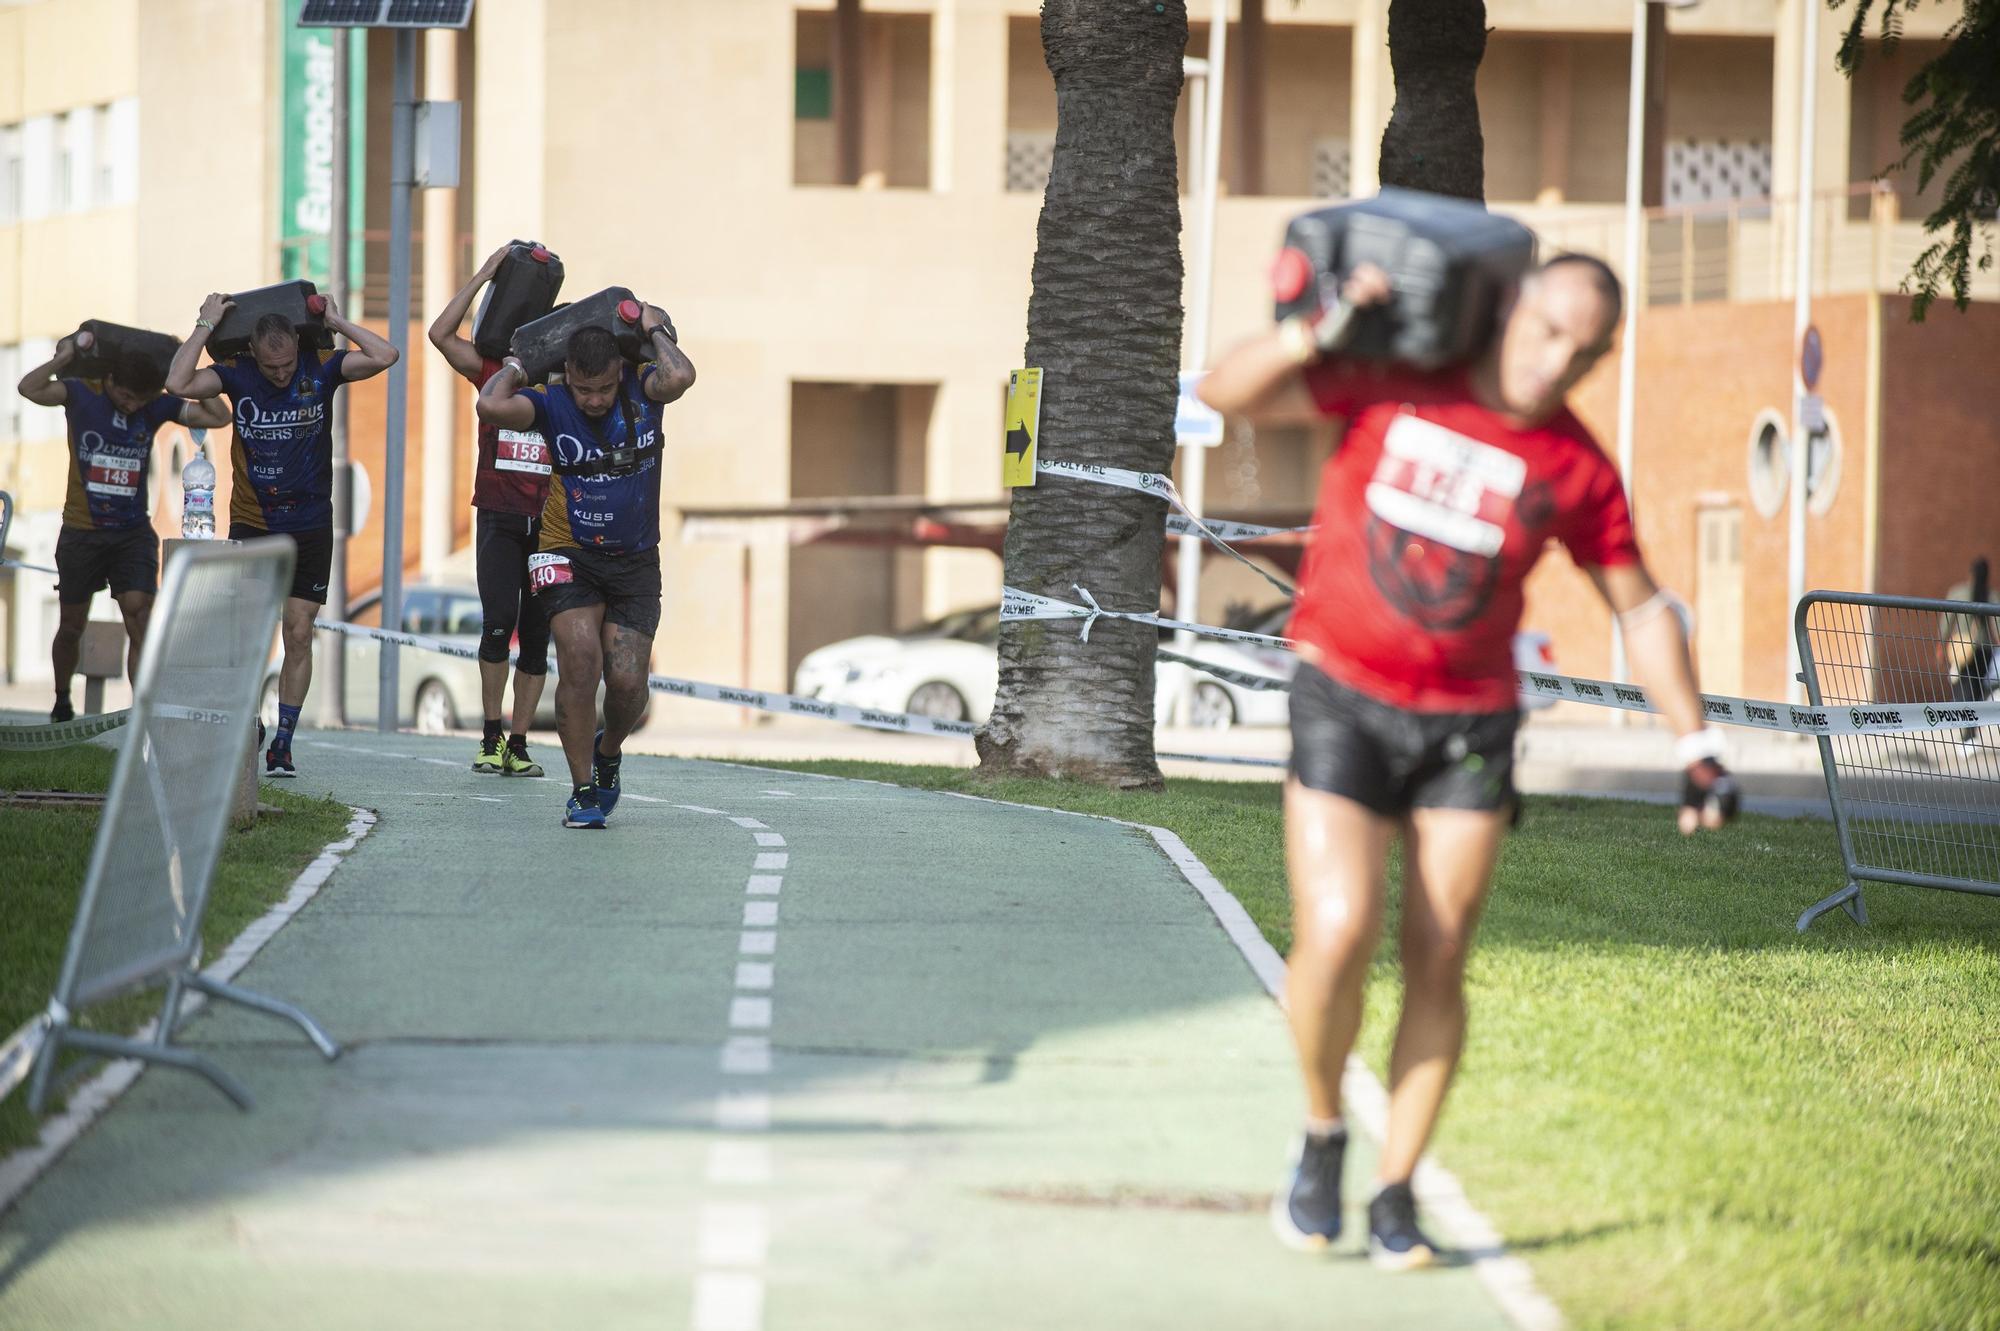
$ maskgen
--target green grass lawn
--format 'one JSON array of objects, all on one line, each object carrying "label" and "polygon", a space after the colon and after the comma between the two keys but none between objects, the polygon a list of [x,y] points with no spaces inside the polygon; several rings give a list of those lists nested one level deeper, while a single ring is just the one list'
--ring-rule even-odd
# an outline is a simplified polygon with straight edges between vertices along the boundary
[{"label": "green grass lawn", "polygon": [[[1666,808],[1627,802],[1537,797],[1508,847],[1469,973],[1474,1033],[1435,1148],[1579,1328],[2000,1328],[2000,900],[1893,887],[1869,889],[1870,928],[1834,914],[1802,937],[1791,926],[1800,909],[1844,883],[1830,824],[1748,817],[1722,835],[1681,841]],[[1157,796],[1051,782],[984,782],[965,769],[826,762],[771,765],[1126,818],[1172,828],[1235,894],[1281,953],[1290,941],[1276,785],[1174,780]],[[1361,1054],[1381,1076],[1399,989],[1393,944],[1376,958]]]},{"label": "green grass lawn", "polygon": [[[46,1006],[57,979],[99,820],[98,812],[0,807],[0,1040]],[[345,807],[331,801],[301,798],[266,788],[261,797],[285,812],[261,817],[251,830],[230,834],[217,867],[204,926],[204,956],[217,957],[237,934],[284,894],[295,877],[327,843],[339,839],[351,815]],[[103,792],[111,779],[115,753],[100,745],[85,745],[42,753],[0,753],[0,790],[28,789]],[[154,991],[113,1001],[86,1013],[86,1025],[123,1034],[156,1013],[160,995]],[[0,1102],[0,1155],[32,1141],[37,1129],[26,1108],[25,1087]]]}]

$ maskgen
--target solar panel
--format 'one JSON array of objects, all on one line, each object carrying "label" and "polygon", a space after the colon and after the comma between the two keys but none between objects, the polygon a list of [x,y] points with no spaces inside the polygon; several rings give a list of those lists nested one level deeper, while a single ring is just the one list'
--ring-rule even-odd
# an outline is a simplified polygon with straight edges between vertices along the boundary
[{"label": "solar panel", "polygon": [[298,26],[305,27],[429,28],[465,28],[469,22],[473,0],[304,0]]},{"label": "solar panel", "polygon": [[442,27],[463,28],[469,23],[473,0],[389,0],[384,25],[392,27]]},{"label": "solar panel", "polygon": [[298,26],[305,27],[340,26],[359,27],[377,26],[386,0],[304,0]]}]

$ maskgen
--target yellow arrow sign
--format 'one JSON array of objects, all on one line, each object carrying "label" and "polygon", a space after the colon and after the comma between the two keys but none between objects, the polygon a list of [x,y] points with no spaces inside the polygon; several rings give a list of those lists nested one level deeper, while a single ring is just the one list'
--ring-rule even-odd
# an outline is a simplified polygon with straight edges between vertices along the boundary
[{"label": "yellow arrow sign", "polygon": [[1042,373],[1042,368],[1032,367],[1011,372],[1005,414],[1003,468],[1003,483],[1010,488],[1034,485],[1036,476]]}]

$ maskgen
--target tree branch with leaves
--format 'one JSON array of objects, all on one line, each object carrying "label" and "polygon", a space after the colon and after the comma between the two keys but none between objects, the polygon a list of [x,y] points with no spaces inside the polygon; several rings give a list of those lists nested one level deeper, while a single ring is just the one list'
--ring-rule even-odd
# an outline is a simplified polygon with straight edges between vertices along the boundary
[{"label": "tree branch with leaves", "polygon": [[[1909,77],[1901,101],[1913,109],[1900,132],[1902,155],[1889,169],[1915,170],[1920,192],[1942,176],[1944,184],[1939,204],[1923,221],[1932,242],[1918,255],[1902,288],[1913,295],[1912,318],[1919,322],[1948,283],[1955,306],[1966,309],[1974,271],[1990,271],[1994,262],[1994,222],[2000,211],[2000,0],[1942,0],[1964,10],[1946,31],[1942,50]],[[1867,58],[1869,19],[1879,13],[1879,34],[1886,52],[1901,40],[1905,18],[1925,0],[1853,0],[1853,13],[1837,55],[1837,67],[1852,79]],[[1830,8],[1840,8],[1848,0],[1827,0]]]}]

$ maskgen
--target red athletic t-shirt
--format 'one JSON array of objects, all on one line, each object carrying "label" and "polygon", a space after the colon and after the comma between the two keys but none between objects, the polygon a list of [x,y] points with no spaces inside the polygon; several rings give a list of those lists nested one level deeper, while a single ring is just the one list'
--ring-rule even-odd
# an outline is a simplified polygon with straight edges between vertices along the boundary
[{"label": "red athletic t-shirt", "polygon": [[1523,584],[1551,538],[1562,542],[1580,565],[1612,566],[1640,559],[1629,510],[1616,470],[1584,425],[1567,409],[1541,427],[1518,429],[1474,401],[1463,370],[1425,376],[1323,362],[1307,371],[1306,384],[1322,412],[1349,420],[1344,440],[1325,466],[1290,633],[1321,652],[1323,670],[1336,681],[1383,702],[1413,711],[1473,713],[1510,710],[1517,694],[1512,648],[1523,609]]},{"label": "red athletic t-shirt", "polygon": [[[532,431],[513,431],[482,422],[478,430],[476,471],[472,501],[474,508],[539,517],[545,504],[550,478],[549,452],[541,435]],[[503,363],[484,356],[474,385],[482,389]]]}]

